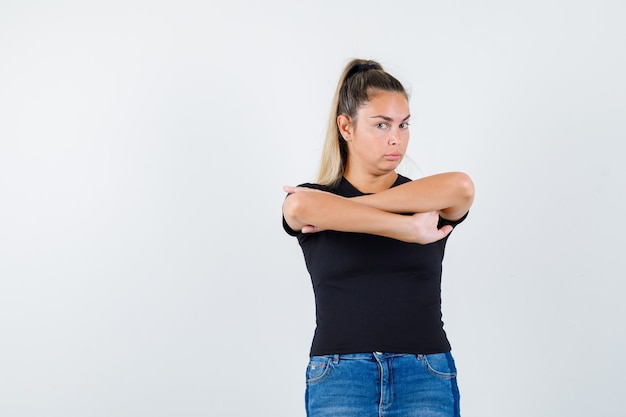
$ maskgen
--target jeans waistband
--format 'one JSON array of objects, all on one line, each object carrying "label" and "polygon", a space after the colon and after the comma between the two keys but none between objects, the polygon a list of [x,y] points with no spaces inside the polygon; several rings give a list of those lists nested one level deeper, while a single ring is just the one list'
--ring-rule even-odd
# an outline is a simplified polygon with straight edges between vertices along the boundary
[{"label": "jeans waistband", "polygon": [[403,356],[412,355],[407,353],[381,352],[365,352],[361,353],[338,354],[330,355],[322,355],[322,357],[326,357],[333,358],[333,362],[337,363],[341,360],[367,360],[386,359],[394,357],[399,357]]}]

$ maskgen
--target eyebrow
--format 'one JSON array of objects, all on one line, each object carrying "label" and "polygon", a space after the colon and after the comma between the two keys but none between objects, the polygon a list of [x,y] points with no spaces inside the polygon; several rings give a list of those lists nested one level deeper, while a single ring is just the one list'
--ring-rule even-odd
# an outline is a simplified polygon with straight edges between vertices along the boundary
[{"label": "eyebrow", "polygon": [[[373,116],[370,116],[371,119],[378,118],[380,118],[388,122],[393,122],[393,118],[387,116],[381,115],[377,115]],[[404,122],[410,118],[410,114],[400,121]]]}]

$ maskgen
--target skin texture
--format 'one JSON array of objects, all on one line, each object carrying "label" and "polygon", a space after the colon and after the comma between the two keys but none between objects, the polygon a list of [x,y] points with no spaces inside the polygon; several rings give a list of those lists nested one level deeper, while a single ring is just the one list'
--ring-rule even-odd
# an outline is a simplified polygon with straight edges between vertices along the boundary
[{"label": "skin texture", "polygon": [[[402,93],[374,91],[370,93],[370,101],[359,108],[355,119],[341,114],[337,119],[339,130],[348,147],[348,157],[344,177],[360,191],[371,194],[353,198],[346,198],[329,193],[301,187],[284,186],[284,190],[289,194],[283,205],[283,214],[288,225],[294,230],[311,233],[327,230],[367,233],[388,237],[408,242],[426,244],[442,239],[450,233],[452,226],[446,226],[437,230],[438,215],[450,220],[458,220],[469,210],[474,198],[474,188],[471,179],[464,173],[454,172],[425,177],[396,187],[390,188],[397,178],[396,169],[404,156],[409,142],[408,122],[410,114],[407,98]],[[401,215],[397,213],[416,213],[411,216]]]}]

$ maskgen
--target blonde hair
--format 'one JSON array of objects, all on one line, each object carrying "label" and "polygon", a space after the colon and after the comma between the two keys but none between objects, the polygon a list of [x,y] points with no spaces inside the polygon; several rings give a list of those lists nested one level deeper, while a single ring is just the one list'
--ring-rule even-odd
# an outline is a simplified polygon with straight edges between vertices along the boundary
[{"label": "blonde hair", "polygon": [[399,92],[409,98],[403,86],[396,78],[384,71],[383,67],[377,61],[358,59],[353,59],[345,67],[338,82],[332,103],[325,140],[322,152],[320,166],[316,183],[331,186],[336,185],[342,178],[348,158],[348,151],[347,146],[340,133],[337,124],[337,117],[343,114],[347,116],[355,122],[358,109],[369,101],[371,91],[384,91]]}]

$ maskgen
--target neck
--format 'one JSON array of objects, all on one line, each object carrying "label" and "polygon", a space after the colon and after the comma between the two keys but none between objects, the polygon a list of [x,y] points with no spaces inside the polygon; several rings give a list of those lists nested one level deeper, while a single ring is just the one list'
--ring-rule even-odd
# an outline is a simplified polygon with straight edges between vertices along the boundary
[{"label": "neck", "polygon": [[395,182],[398,176],[398,174],[394,171],[389,172],[381,175],[363,174],[359,174],[349,170],[346,170],[343,175],[346,179],[349,182],[357,189],[362,192],[367,194],[380,192],[390,188]]}]

